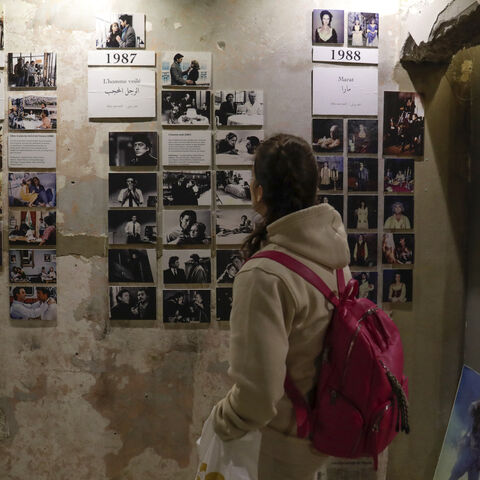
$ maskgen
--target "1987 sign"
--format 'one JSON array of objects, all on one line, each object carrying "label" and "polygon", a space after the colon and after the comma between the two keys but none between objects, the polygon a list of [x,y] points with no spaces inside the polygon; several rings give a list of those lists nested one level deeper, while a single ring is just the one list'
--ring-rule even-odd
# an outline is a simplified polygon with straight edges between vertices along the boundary
[{"label": "1987 sign", "polygon": [[337,47],[329,48],[325,46],[313,46],[313,61],[324,62],[368,64],[378,64],[378,49],[368,48],[359,48],[361,49]]},{"label": "1987 sign", "polygon": [[97,50],[88,52],[88,66],[148,66],[155,67],[155,51],[136,51],[114,50]]}]

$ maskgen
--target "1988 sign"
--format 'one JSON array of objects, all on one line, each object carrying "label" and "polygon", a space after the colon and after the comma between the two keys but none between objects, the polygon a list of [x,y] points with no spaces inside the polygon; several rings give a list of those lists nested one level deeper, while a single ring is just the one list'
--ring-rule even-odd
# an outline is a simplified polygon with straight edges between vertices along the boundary
[{"label": "1988 sign", "polygon": [[342,60],[351,61],[355,61],[359,62],[362,60],[361,56],[361,52],[358,50],[350,50],[336,49],[332,49],[331,52],[331,60],[335,61],[344,61]]}]

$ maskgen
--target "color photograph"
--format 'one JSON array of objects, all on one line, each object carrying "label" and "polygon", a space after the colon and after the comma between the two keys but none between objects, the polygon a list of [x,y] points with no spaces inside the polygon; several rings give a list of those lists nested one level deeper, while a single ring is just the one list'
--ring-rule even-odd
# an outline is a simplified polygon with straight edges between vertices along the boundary
[{"label": "color photograph", "polygon": [[379,13],[353,12],[349,12],[348,17],[348,24],[347,28],[348,34],[348,46],[353,47],[361,47],[378,48],[379,40]]},{"label": "color photograph", "polygon": [[312,147],[315,152],[343,152],[343,119],[339,118],[340,119],[312,119]]},{"label": "color photograph", "polygon": [[377,302],[378,290],[377,286],[378,284],[378,272],[360,272],[352,271],[352,277],[358,282],[359,288],[357,298],[367,298],[375,303]]},{"label": "color photograph", "polygon": [[414,234],[402,234],[384,233],[382,241],[382,263],[391,265],[396,264],[412,265],[414,262]]},{"label": "color photograph", "polygon": [[348,153],[356,153],[360,154],[371,153],[378,153],[378,120],[362,119],[356,119],[354,120],[347,120],[348,142]]},{"label": "color photograph", "polygon": [[57,320],[57,291],[56,287],[38,286],[16,286],[10,288],[10,318],[13,320],[38,320],[54,322]]},{"label": "color photograph", "polygon": [[378,162],[377,158],[348,158],[348,190],[354,192],[378,192]]},{"label": "color photograph", "polygon": [[56,265],[56,250],[34,249],[36,250],[11,250],[8,252],[9,260],[9,278],[11,283],[56,283],[57,276]]},{"label": "color photograph", "polygon": [[9,206],[30,207],[56,207],[56,173],[52,172],[16,172],[8,174],[8,192]]},{"label": "color photograph", "polygon": [[57,126],[57,97],[37,96],[29,95],[22,97],[9,97],[8,114],[8,122],[10,130],[56,130]]},{"label": "color photograph", "polygon": [[343,220],[344,206],[344,196],[342,195],[326,195],[321,192],[317,197],[318,203],[325,203],[329,204],[338,211]]},{"label": "color photograph", "polygon": [[56,64],[57,57],[56,53],[8,53],[7,60],[8,82],[9,88],[23,88],[27,89],[40,88],[42,89],[55,88],[56,86],[57,62]]},{"label": "color photograph", "polygon": [[364,230],[371,230],[377,228],[378,221],[377,217],[378,207],[378,196],[372,195],[365,196],[365,195],[357,196],[349,195],[347,201],[348,208],[347,211],[347,226],[349,229]]},{"label": "color photograph", "polygon": [[413,228],[414,224],[414,196],[384,196],[384,230],[409,230]]},{"label": "color photograph", "polygon": [[30,210],[10,209],[9,213],[8,228],[8,236],[10,245],[35,246],[52,245],[56,245],[56,212],[53,210]]},{"label": "color photograph", "polygon": [[177,52],[173,51],[163,52],[161,63],[161,77],[162,85],[167,86],[204,87],[208,87],[211,85],[212,65],[212,56],[211,52],[193,52],[185,51]]},{"label": "color photograph", "polygon": [[312,44],[319,45],[325,44],[330,45],[344,45],[344,10],[325,10],[315,9],[312,13]]},{"label": "color photograph", "polygon": [[316,158],[318,169],[318,186],[321,191],[343,191],[343,180],[344,166],[343,157],[339,156],[316,156]]},{"label": "color photograph", "polygon": [[136,49],[145,49],[145,15],[140,13],[107,13],[105,14],[97,14],[95,17],[96,27],[95,40],[97,49],[109,48],[116,49]]},{"label": "color photograph", "polygon": [[414,193],[414,159],[390,158],[385,158],[384,177],[384,191],[387,193]]},{"label": "color photograph", "polygon": [[398,303],[400,304],[412,302],[413,278],[413,271],[404,269],[402,270],[383,270],[383,302],[388,303]]},{"label": "color photograph", "polygon": [[377,234],[364,234],[348,234],[348,242],[350,250],[351,259],[350,260],[350,266],[355,267],[375,267],[377,264]]}]

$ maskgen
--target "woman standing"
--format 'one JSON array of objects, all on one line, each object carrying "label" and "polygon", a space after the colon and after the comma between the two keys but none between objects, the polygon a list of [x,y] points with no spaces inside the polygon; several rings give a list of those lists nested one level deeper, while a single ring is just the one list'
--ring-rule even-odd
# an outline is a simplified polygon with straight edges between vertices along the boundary
[{"label": "woman standing", "polygon": [[369,228],[368,217],[368,208],[365,202],[366,201],[360,201],[360,205],[355,211],[355,215],[357,219],[356,229],[367,229]]}]

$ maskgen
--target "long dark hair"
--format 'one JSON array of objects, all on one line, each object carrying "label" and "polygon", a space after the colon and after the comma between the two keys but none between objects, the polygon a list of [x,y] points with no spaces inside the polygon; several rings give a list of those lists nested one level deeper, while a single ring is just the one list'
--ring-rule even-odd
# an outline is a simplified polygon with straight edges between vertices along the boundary
[{"label": "long dark hair", "polygon": [[256,185],[261,185],[263,189],[263,195],[262,200],[266,207],[266,211],[263,221],[247,238],[242,247],[242,252],[245,258],[248,258],[258,251],[267,239],[267,226],[281,217],[316,204],[316,198],[318,177],[317,166],[313,152],[309,144],[300,137],[286,134],[278,134],[266,140],[257,148],[253,168]]}]

